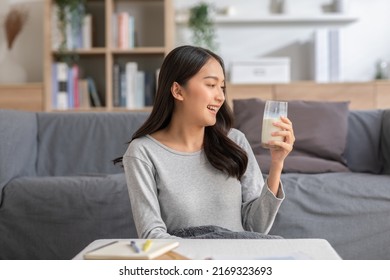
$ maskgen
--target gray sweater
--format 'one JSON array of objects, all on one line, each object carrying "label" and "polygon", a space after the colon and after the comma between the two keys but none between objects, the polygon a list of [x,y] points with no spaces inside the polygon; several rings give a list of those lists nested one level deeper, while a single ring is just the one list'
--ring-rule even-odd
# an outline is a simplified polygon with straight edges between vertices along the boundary
[{"label": "gray sweater", "polygon": [[174,238],[168,232],[173,230],[196,226],[211,225],[220,226],[233,231],[254,231],[262,233],[268,233],[274,221],[277,212],[284,198],[284,192],[281,185],[277,198],[268,188],[249,144],[243,133],[233,128],[229,134],[230,138],[243,148],[247,152],[249,160],[247,169],[240,181],[214,168],[208,161],[203,150],[194,153],[178,152],[164,145],[149,135],[133,140],[130,144],[124,156],[123,160],[130,200],[135,224],[140,238]]}]

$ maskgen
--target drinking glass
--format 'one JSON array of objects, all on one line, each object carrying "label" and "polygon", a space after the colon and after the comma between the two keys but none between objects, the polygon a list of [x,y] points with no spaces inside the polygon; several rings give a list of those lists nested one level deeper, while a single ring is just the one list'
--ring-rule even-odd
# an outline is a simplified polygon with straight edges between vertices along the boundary
[{"label": "drinking glass", "polygon": [[279,101],[267,100],[265,106],[262,128],[261,145],[268,149],[273,147],[267,143],[271,140],[279,141],[283,141],[285,137],[279,136],[272,136],[271,134],[276,131],[280,131],[282,129],[273,125],[273,123],[280,121],[281,116],[287,117],[287,111],[288,103],[283,101]]}]

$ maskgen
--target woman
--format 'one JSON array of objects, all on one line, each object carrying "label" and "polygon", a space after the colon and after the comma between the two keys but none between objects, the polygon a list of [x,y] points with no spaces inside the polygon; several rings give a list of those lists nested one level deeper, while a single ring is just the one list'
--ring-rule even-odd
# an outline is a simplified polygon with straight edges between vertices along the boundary
[{"label": "woman", "polygon": [[274,125],[284,129],[274,135],[284,136],[284,142],[271,142],[276,148],[271,150],[272,162],[267,182],[263,180],[262,174],[248,142],[243,134],[232,127],[232,113],[225,101],[225,74],[223,60],[211,51],[202,48],[190,46],[181,46],[171,51],[166,57],[160,70],[157,93],[152,111],[148,119],[134,135],[124,156],[123,161],[135,225],[140,238],[175,238],[171,232],[192,227],[211,225],[237,232],[252,231],[268,234],[284,195],[280,180],[284,160],[292,149],[294,136],[291,122],[286,117]]}]

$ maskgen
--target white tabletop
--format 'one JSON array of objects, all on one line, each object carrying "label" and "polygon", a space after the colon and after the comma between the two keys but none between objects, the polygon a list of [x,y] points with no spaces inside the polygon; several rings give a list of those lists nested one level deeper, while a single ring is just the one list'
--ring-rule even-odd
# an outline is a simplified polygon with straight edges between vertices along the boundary
[{"label": "white tabletop", "polygon": [[[192,259],[201,260],[206,258],[219,259],[292,259],[335,260],[340,260],[341,258],[329,243],[329,242],[323,239],[179,239],[180,246],[173,251]],[[128,240],[126,239],[99,239],[90,244],[73,258],[79,260],[83,259],[84,253],[111,242],[115,240]]]}]

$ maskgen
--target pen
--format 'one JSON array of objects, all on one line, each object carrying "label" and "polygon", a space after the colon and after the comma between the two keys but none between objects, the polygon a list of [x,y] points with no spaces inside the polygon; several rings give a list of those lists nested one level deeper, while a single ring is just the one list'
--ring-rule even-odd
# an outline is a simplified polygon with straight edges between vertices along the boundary
[{"label": "pen", "polygon": [[116,240],[98,247],[87,252],[85,253],[88,254],[90,253],[106,247],[113,244],[117,243],[118,241]]},{"label": "pen", "polygon": [[140,250],[136,244],[135,241],[131,241],[130,244],[130,245],[136,253],[140,253]]},{"label": "pen", "polygon": [[152,244],[152,240],[146,240],[146,241],[143,245],[143,251],[147,252],[146,251],[150,248]]}]

